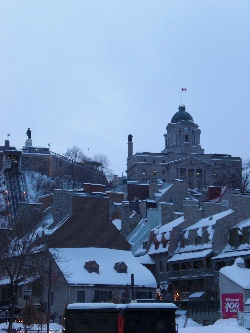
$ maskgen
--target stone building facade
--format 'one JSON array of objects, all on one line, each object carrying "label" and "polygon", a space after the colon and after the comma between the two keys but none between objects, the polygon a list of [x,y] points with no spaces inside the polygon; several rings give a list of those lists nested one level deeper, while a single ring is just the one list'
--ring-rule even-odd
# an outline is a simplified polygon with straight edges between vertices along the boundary
[{"label": "stone building facade", "polygon": [[0,169],[6,171],[14,168],[12,167],[17,167],[19,171],[28,171],[37,172],[50,177],[56,177],[70,180],[74,183],[81,183],[86,182],[106,184],[107,182],[106,178],[103,172],[99,168],[101,163],[92,161],[86,161],[82,163],[75,162],[59,154],[50,151],[49,147],[44,147],[32,146],[32,141],[29,139],[29,145],[24,146],[22,150],[18,150],[14,147],[10,146],[9,140],[5,140],[4,146],[0,146]]},{"label": "stone building facade", "polygon": [[181,105],[178,112],[176,112],[169,123],[166,128],[167,132],[164,136],[165,140],[165,148],[159,153],[155,153],[145,152],[133,154],[133,137],[130,133],[128,137],[127,180],[135,180],[145,182],[160,179],[165,182],[170,182],[174,179],[179,179],[187,181],[189,188],[201,190],[205,190],[211,185],[228,185],[235,188],[241,187],[241,175],[242,161],[240,157],[233,157],[227,154],[205,154],[203,148],[201,148],[200,141],[201,132],[198,125],[194,121],[192,117],[186,110],[185,106]]}]

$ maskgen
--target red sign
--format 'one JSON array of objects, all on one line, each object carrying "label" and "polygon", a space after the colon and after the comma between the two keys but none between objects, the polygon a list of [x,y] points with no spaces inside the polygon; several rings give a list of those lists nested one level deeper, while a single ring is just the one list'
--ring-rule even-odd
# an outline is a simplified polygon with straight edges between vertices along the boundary
[{"label": "red sign", "polygon": [[240,312],[244,311],[243,294],[241,293],[230,293],[228,294],[222,294],[222,319],[235,318],[239,317],[238,316],[238,312]]}]

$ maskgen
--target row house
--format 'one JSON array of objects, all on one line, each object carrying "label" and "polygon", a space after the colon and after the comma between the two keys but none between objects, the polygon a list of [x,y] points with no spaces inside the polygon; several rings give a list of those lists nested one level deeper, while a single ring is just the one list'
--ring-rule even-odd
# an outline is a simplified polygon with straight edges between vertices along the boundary
[{"label": "row house", "polygon": [[[91,187],[85,184],[85,190],[70,191],[64,190],[55,190],[51,207],[47,206],[48,202],[32,205],[22,203],[19,218],[26,218],[25,204],[29,209],[39,204],[39,213],[32,217],[42,218],[36,233],[34,248],[34,253],[27,263],[32,269],[33,273],[32,278],[26,279],[20,282],[16,296],[19,308],[25,307],[25,295],[29,290],[31,302],[48,313],[48,306],[52,318],[59,323],[69,302],[90,302],[114,300],[121,302],[126,298],[155,298],[156,280],[152,273],[133,256],[130,244],[119,231],[109,218],[109,199],[103,188]],[[2,275],[0,283],[0,302],[10,303],[9,290],[9,281]]]}]

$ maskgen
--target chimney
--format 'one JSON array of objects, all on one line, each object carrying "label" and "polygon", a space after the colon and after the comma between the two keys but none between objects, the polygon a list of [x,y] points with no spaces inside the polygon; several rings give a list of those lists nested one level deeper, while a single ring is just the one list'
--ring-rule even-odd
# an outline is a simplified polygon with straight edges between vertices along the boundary
[{"label": "chimney", "polygon": [[133,155],[133,143],[132,139],[133,137],[130,133],[128,136],[128,161]]}]

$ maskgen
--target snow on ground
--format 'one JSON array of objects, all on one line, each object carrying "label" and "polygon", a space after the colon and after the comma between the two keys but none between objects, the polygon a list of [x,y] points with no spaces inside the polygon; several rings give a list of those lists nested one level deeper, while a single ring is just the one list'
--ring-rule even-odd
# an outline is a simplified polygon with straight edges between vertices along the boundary
[{"label": "snow on ground", "polygon": [[237,320],[235,319],[221,319],[217,321],[212,325],[206,326],[188,326],[191,325],[198,325],[198,324],[192,321],[191,322],[187,322],[187,327],[183,328],[182,329],[179,325],[178,333],[240,333],[249,332],[249,330],[237,325]]},{"label": "snow on ground", "polygon": [[[37,331],[39,328],[39,332],[43,332],[46,333],[47,331],[47,325],[42,325],[42,327],[41,329],[41,325],[37,325],[35,324],[31,326],[27,326],[27,333]],[[50,323],[49,325],[50,333],[62,333],[64,329],[63,326],[60,325],[56,323]],[[18,323],[14,322],[13,325],[13,329],[17,330],[19,333],[19,331],[24,332],[24,328],[25,329],[22,323]],[[6,333],[6,331],[8,327],[8,323],[0,323],[0,333]]]}]

